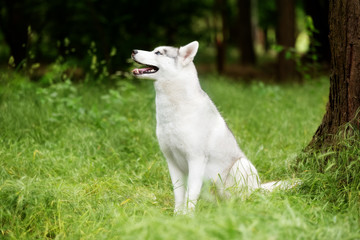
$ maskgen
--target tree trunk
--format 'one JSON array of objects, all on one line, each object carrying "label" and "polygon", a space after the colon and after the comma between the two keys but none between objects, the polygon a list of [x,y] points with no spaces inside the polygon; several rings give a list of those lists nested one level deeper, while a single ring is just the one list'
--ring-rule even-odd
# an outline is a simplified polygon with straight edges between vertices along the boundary
[{"label": "tree trunk", "polygon": [[277,44],[282,46],[284,49],[278,54],[278,58],[277,75],[279,81],[283,82],[295,78],[295,64],[294,60],[286,57],[286,52],[294,48],[295,40],[295,0],[277,0],[278,19],[277,28]]},{"label": "tree trunk", "polygon": [[216,68],[218,73],[221,74],[224,72],[225,66],[225,60],[226,56],[225,51],[226,51],[225,44],[223,40],[220,36],[217,35],[215,40],[216,42],[216,48],[217,52],[216,59]]},{"label": "tree trunk", "polygon": [[238,21],[239,41],[238,39],[239,45],[239,49],[241,54],[241,58],[240,59],[242,64],[247,65],[254,65],[256,61],[255,53],[254,50],[252,25],[251,16],[251,0],[239,0],[237,1],[238,5]]},{"label": "tree trunk", "polygon": [[[216,22],[220,22],[220,24],[215,23],[216,32],[215,37],[215,41],[217,53],[216,58],[216,65],[217,71],[220,75],[221,74],[223,73],[225,69],[226,51],[226,39],[227,35],[228,25],[226,14],[226,7],[227,1],[225,0],[216,0],[214,5],[215,9],[214,11],[215,13],[215,18]],[[220,20],[217,19],[220,18]]]},{"label": "tree trunk", "polygon": [[360,116],[359,112],[360,108],[360,0],[330,0],[329,7],[329,21],[330,33],[329,37],[331,52],[331,66],[330,87],[329,100],[326,111],[321,124],[317,130],[311,142],[308,147],[319,149],[337,145],[334,137],[344,125],[349,124],[352,126],[347,133],[351,134],[352,129],[359,131],[360,125]]},{"label": "tree trunk", "polygon": [[269,32],[268,28],[264,28],[263,33],[264,31],[264,48],[265,52],[268,52],[270,48],[270,44],[268,34],[268,30]]}]

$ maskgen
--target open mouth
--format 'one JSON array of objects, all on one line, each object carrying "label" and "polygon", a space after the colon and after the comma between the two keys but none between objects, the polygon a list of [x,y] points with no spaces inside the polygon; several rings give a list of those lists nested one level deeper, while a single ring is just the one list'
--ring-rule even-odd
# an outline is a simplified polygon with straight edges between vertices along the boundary
[{"label": "open mouth", "polygon": [[135,61],[136,62],[142,65],[148,66],[145,68],[137,68],[133,70],[132,71],[133,74],[136,75],[151,74],[156,73],[159,69],[158,67],[151,65],[144,64],[139,62]]}]

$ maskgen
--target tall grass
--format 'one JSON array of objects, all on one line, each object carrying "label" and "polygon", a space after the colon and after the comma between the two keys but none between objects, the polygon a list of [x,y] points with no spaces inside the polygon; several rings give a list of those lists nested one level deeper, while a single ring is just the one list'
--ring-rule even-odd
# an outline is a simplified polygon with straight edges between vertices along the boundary
[{"label": "tall grass", "polygon": [[[236,199],[212,201],[200,199],[195,216],[173,216],[173,201],[172,188],[166,164],[157,144],[155,133],[155,111],[153,85],[148,81],[140,82],[122,79],[112,86],[85,84],[74,84],[68,81],[46,86],[30,82],[24,77],[11,73],[3,73],[0,80],[0,239],[353,239],[360,238],[359,223],[359,188],[344,179],[342,173],[347,171],[356,177],[354,164],[337,164],[338,157],[331,160],[324,171],[317,170],[316,162],[325,155],[303,156],[309,159],[295,171],[292,167],[301,151],[310,140],[323,115],[327,98],[328,84],[325,78],[303,84],[271,85],[260,83],[244,84],[215,76],[205,76],[202,81],[203,88],[208,92],[237,138],[241,147],[257,168],[263,181],[300,177],[304,180],[303,186],[287,192],[280,191],[269,194],[257,192],[245,200]],[[351,158],[359,162],[358,145],[354,148],[350,147],[341,154],[344,163]],[[335,200],[338,193],[341,201]],[[343,182],[338,182],[340,174]]]}]

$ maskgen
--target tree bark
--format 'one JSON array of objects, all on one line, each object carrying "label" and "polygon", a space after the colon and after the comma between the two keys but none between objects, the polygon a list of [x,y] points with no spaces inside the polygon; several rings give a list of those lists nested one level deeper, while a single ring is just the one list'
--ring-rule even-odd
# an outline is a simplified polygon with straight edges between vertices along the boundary
[{"label": "tree bark", "polygon": [[239,45],[239,51],[240,49],[241,56],[240,60],[243,65],[254,65],[256,61],[255,53],[254,50],[252,25],[251,16],[251,0],[239,0],[237,1],[238,5],[238,21],[239,41],[238,39]]},{"label": "tree bark", "polygon": [[331,54],[331,66],[330,87],[329,100],[327,106],[326,112],[321,123],[308,147],[318,149],[336,146],[336,138],[334,138],[338,133],[344,125],[351,126],[346,133],[350,135],[353,130],[359,131],[360,125],[360,30],[360,0],[330,0],[329,5],[329,19],[330,35],[329,35]]},{"label": "tree bark", "polygon": [[295,78],[295,63],[293,59],[288,59],[286,56],[286,52],[294,48],[295,42],[295,0],[277,0],[278,19],[277,28],[277,44],[282,46],[284,49],[278,54],[278,58],[277,75],[279,81],[282,82]]}]

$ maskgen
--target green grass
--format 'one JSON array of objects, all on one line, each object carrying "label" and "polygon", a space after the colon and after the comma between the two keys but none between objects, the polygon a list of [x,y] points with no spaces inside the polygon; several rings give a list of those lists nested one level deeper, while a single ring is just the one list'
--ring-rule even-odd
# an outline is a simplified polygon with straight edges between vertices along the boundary
[{"label": "green grass", "polygon": [[[255,165],[263,181],[301,177],[305,184],[291,191],[266,194],[257,191],[245,200],[238,199],[211,201],[200,199],[194,216],[173,216],[173,201],[172,188],[165,160],[160,152],[155,135],[155,117],[154,94],[152,83],[148,81],[140,82],[122,79],[112,86],[64,82],[47,86],[28,82],[24,77],[11,73],[0,74],[0,239],[359,239],[359,186],[348,178],[357,176],[358,167],[348,163],[350,157],[359,167],[359,147],[349,147],[341,154],[344,164],[338,163],[339,154],[315,154],[295,171],[293,167],[297,157],[310,140],[324,113],[328,92],[328,79],[321,79],[303,84],[269,85],[260,83],[244,84],[214,76],[202,77],[202,85],[219,108],[243,150]],[[329,163],[322,172],[317,170],[316,163],[330,155]],[[338,179],[343,179],[340,185]]]}]

